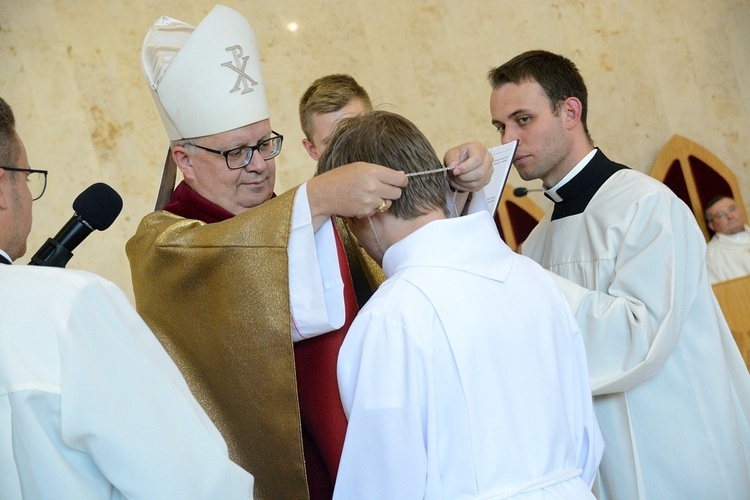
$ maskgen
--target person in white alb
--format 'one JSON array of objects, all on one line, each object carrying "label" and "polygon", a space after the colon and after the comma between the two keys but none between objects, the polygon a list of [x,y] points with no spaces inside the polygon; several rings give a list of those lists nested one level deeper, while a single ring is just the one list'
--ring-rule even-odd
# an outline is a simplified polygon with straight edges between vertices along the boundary
[{"label": "person in white alb", "polygon": [[374,111],[341,121],[318,165],[319,175],[355,160],[373,162],[407,173],[409,184],[390,208],[366,218],[347,218],[348,225],[366,251],[383,266],[386,279],[354,319],[337,359],[339,388],[349,423],[333,498],[341,499],[504,498],[594,498],[590,490],[604,447],[593,410],[582,337],[568,305],[547,274],[536,263],[511,251],[501,240],[488,210],[450,219],[445,196],[445,170],[426,139],[409,120],[393,113]]},{"label": "person in white alb", "polygon": [[715,233],[707,244],[706,259],[708,278],[711,284],[750,275],[750,227],[745,222],[744,209],[730,197],[726,196],[716,196],[706,205],[705,214],[708,227]]},{"label": "person in white alb", "polygon": [[521,251],[548,270],[575,312],[585,343],[597,417],[607,446],[594,490],[600,499],[747,499],[750,485],[750,377],[706,278],[705,240],[691,211],[667,186],[649,176],[612,161],[594,146],[587,129],[587,88],[576,66],[565,57],[540,50],[525,52],[489,72],[491,120],[505,142],[519,140],[513,164],[523,180],[542,179],[545,193],[554,203],[524,243]]},{"label": "person in white alb", "polygon": [[84,499],[253,498],[254,477],[231,461],[223,438],[191,393],[176,366],[116,285],[90,272],[11,264],[25,254],[32,218],[32,201],[41,197],[46,186],[47,171],[30,169],[24,145],[16,132],[14,115],[5,101],[0,99],[0,299],[0,496],[3,500],[47,498]]}]

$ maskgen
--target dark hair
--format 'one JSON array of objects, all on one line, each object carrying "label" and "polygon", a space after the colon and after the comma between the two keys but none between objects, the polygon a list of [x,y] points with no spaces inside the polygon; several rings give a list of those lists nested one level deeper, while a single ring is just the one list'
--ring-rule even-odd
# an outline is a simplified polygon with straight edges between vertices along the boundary
[{"label": "dark hair", "polygon": [[0,166],[14,166],[20,153],[18,138],[15,127],[15,120],[13,112],[10,106],[0,97]]},{"label": "dark hair", "polygon": [[550,103],[553,113],[557,115],[561,102],[570,97],[575,97],[582,103],[581,122],[589,140],[593,144],[587,125],[588,94],[584,80],[574,63],[563,56],[540,50],[533,50],[522,53],[498,67],[488,72],[488,78],[492,88],[496,89],[508,83],[519,85],[526,82],[536,82],[542,87]]},{"label": "dark hair", "polygon": [[301,126],[306,138],[312,141],[313,132],[312,119],[313,115],[334,112],[338,111],[345,106],[353,99],[359,99],[363,104],[366,111],[372,110],[372,103],[367,92],[354,78],[347,74],[333,74],[316,79],[304,93],[299,104],[299,111]]},{"label": "dark hair", "polygon": [[[442,164],[429,142],[413,123],[401,116],[394,113],[383,111],[374,111],[342,120],[335,127],[328,147],[319,160],[316,174],[321,174],[340,166],[360,161],[376,164],[407,173],[413,173],[442,168]],[[394,200],[389,210],[395,217],[409,220],[435,210],[440,210],[447,216],[445,189],[445,171],[428,174],[412,176],[399,199]]]},{"label": "dark hair", "polygon": [[706,222],[711,222],[712,219],[710,215],[709,210],[712,206],[722,199],[727,198],[731,200],[734,199],[730,196],[726,195],[716,195],[710,199],[704,208],[704,213]]}]

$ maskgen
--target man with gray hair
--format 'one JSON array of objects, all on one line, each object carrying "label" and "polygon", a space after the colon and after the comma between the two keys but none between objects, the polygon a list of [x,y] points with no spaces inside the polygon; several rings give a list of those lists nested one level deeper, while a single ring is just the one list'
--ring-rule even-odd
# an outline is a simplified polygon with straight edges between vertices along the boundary
[{"label": "man with gray hair", "polygon": [[[274,193],[276,157],[281,151],[283,136],[272,129],[255,35],[248,21],[236,11],[218,4],[197,27],[166,17],[158,19],[145,38],[142,51],[143,70],[171,143],[168,162],[181,171],[184,180],[172,192],[173,182],[168,179],[156,212],[147,215],[127,245],[137,309],[180,366],[190,386],[228,442],[232,458],[255,475],[257,496],[268,498],[326,497],[338,469],[337,435],[343,439],[343,424],[333,428],[328,411],[342,415],[333,373],[322,368],[333,364],[340,340],[356,310],[345,255],[329,220],[333,213],[362,217],[387,208],[407,183],[405,175],[374,165],[353,165],[317,178],[276,197]],[[458,169],[466,189],[481,189],[489,176],[491,160],[485,148],[475,146],[460,148],[449,159]],[[330,463],[322,463],[324,456],[331,456]]]},{"label": "man with gray hair", "polygon": [[511,251],[501,240],[489,210],[451,219],[445,198],[446,170],[421,132],[405,118],[388,112],[375,111],[341,121],[318,163],[319,175],[353,162],[373,162],[403,173],[410,179],[401,196],[388,210],[363,217],[346,217],[347,223],[365,250],[383,267],[386,279],[356,317],[341,348],[338,363],[339,390],[349,421],[334,498],[502,498],[535,492],[557,498],[593,498],[590,490],[604,447],[594,414],[582,337],[568,305],[547,274],[532,261]]}]

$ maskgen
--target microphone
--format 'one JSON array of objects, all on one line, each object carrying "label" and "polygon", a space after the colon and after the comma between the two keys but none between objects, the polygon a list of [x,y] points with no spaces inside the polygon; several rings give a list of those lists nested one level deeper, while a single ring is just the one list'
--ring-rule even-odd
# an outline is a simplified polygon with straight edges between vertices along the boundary
[{"label": "microphone", "polygon": [[521,197],[526,196],[529,192],[542,191],[542,189],[528,189],[524,187],[519,187],[514,189],[513,193],[515,197]]},{"label": "microphone", "polygon": [[85,190],[75,199],[72,206],[75,213],[54,238],[49,238],[30,260],[29,265],[35,265],[55,267],[64,267],[73,255],[72,251],[94,230],[105,230],[112,224],[119,214],[123,204],[122,199],[116,191],[106,184],[102,183],[95,183]]}]

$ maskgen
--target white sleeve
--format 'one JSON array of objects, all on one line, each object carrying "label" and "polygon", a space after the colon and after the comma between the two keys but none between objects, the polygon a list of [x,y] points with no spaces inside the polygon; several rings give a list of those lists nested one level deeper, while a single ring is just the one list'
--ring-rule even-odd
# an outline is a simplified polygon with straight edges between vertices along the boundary
[{"label": "white sleeve", "polygon": [[427,469],[427,451],[423,436],[425,432],[424,399],[426,392],[424,357],[414,346],[401,323],[368,312],[357,317],[350,328],[338,361],[338,376],[343,405],[349,421],[334,492],[334,499],[353,499],[423,498],[425,494]]},{"label": "white sleeve", "polygon": [[288,246],[290,301],[292,320],[292,335],[294,342],[336,330],[343,326],[345,319],[344,288],[335,240],[333,222],[329,219],[317,232],[313,232],[313,227],[305,183],[298,189],[295,200],[292,221],[292,228]]},{"label": "white sleeve", "polygon": [[612,280],[599,291],[590,290],[559,276],[551,275],[575,312],[583,334],[588,356],[592,390],[595,395],[626,391],[647,380],[660,370],[675,348],[692,307],[705,269],[704,256],[705,242],[691,214],[680,200],[659,191],[640,198],[629,216],[631,219],[616,247]]},{"label": "white sleeve", "polygon": [[127,498],[252,498],[253,477],[229,459],[226,445],[218,431],[191,393],[179,370],[120,290],[107,280],[93,279],[72,296],[67,313],[59,321],[59,338],[61,397],[61,427],[63,440],[71,447],[90,456],[107,479]]}]

